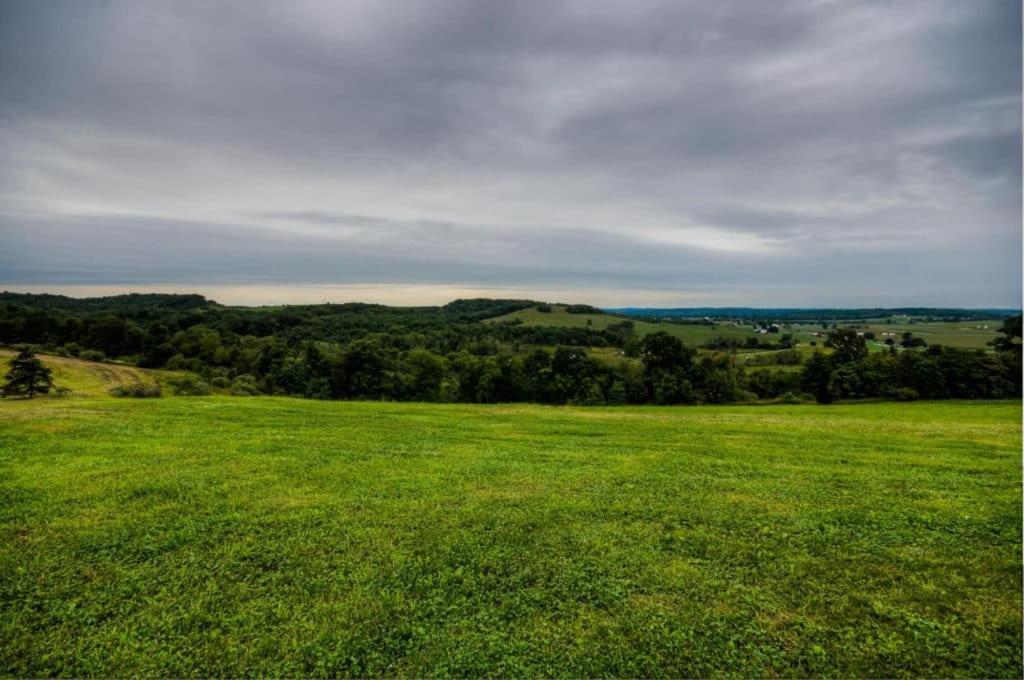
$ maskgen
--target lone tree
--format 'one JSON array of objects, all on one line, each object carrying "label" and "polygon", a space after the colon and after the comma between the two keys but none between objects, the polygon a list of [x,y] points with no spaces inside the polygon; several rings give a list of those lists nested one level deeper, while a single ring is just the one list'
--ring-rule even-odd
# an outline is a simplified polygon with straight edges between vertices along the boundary
[{"label": "lone tree", "polygon": [[834,356],[837,363],[855,363],[867,356],[868,352],[864,338],[851,329],[836,329],[829,336],[828,343],[836,350]]},{"label": "lone tree", "polygon": [[989,343],[991,345],[995,347],[996,351],[1014,353],[1019,356],[1022,351],[1022,345],[1014,340],[1022,336],[1022,315],[1018,315],[1004,320],[1002,327],[998,331],[1001,335]]},{"label": "lone tree", "polygon": [[2,388],[2,396],[26,396],[31,399],[38,393],[43,394],[47,393],[53,386],[51,370],[43,366],[40,360],[27,348],[22,348],[17,356],[10,363],[10,369],[5,376],[6,383]]}]

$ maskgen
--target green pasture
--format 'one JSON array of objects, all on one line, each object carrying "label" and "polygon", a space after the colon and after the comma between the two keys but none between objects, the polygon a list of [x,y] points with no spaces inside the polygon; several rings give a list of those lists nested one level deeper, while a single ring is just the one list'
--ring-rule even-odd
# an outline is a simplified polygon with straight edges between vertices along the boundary
[{"label": "green pasture", "polygon": [[[857,325],[858,330],[875,332],[877,345],[884,348],[884,333],[895,333],[894,340],[900,341],[903,333],[908,331],[923,339],[929,344],[940,344],[945,346],[969,349],[988,349],[988,344],[998,336],[998,329],[1002,326],[1003,320],[985,320],[981,321],[928,322],[912,323],[906,322],[870,321]],[[818,324],[794,324],[792,328],[796,338],[804,342],[811,338],[814,331],[828,333]],[[816,338],[821,345],[825,338]],[[840,323],[842,327],[848,324]]]},{"label": "green pasture", "polygon": [[[877,339],[877,349],[885,349],[883,332],[895,333],[897,341],[906,330],[922,338],[928,343],[968,349],[986,349],[997,336],[1003,320],[910,323],[906,321],[894,322],[876,320],[855,324],[859,330],[875,332]],[[741,341],[753,336],[768,342],[777,341],[780,336],[773,334],[754,336],[752,325],[733,326],[726,322],[716,325],[661,323],[634,320],[635,333],[641,337],[657,331],[664,331],[679,338],[691,346],[698,346],[716,338],[735,338]],[[564,306],[553,306],[551,312],[545,313],[534,307],[521,310],[490,319],[486,323],[504,322],[519,319],[525,326],[590,327],[596,330],[602,330],[613,324],[621,322],[624,318],[608,314],[569,314]],[[814,337],[815,332],[828,333],[820,324],[784,324],[781,333],[790,333],[806,348],[811,341],[816,341],[819,347],[826,341],[826,337]],[[850,325],[840,321],[841,326]]]},{"label": "green pasture", "polygon": [[[166,385],[167,380],[183,377],[186,373],[174,371],[145,369],[122,364],[87,361],[71,357],[63,357],[51,355],[39,355],[45,366],[51,370],[53,383],[57,387],[67,388],[74,395],[88,395],[97,396],[106,395],[109,389],[134,383]],[[0,349],[0,379],[7,372],[10,359],[14,356],[15,351]]]},{"label": "green pasture", "polygon": [[[583,327],[590,327],[596,330],[602,330],[613,324],[621,323],[625,318],[608,314],[572,314],[566,311],[565,306],[553,306],[551,312],[541,312],[535,307],[524,309],[487,320],[485,323],[496,323],[519,320],[526,326]],[[637,320],[633,320],[635,334],[641,337],[661,330],[679,338],[687,345],[697,346],[717,338],[737,338],[743,340],[754,336],[752,326],[733,326],[726,323],[714,326],[697,324],[657,323]],[[775,340],[780,336],[769,336],[765,335],[760,339]]]},{"label": "green pasture", "polygon": [[144,400],[74,397],[0,401],[0,675],[19,677],[442,676],[659,677],[702,676],[1021,677],[1021,402],[934,402],[788,406],[590,408],[329,402],[282,398],[172,397]]}]

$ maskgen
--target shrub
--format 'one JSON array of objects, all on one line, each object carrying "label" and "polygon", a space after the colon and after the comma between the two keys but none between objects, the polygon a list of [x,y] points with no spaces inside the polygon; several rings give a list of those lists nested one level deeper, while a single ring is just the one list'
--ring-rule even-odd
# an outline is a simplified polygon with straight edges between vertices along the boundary
[{"label": "shrub", "polygon": [[226,377],[222,376],[215,376],[211,381],[212,386],[221,389],[228,388],[232,384],[230,380]]},{"label": "shrub", "polygon": [[612,382],[607,391],[605,402],[609,405],[623,405],[627,403],[628,395],[625,381],[617,379]]},{"label": "shrub", "polygon": [[651,390],[654,402],[659,405],[670,405],[682,403],[696,403],[697,395],[691,382],[679,372],[657,371],[657,376],[651,381]]},{"label": "shrub", "polygon": [[552,312],[552,308],[550,304],[541,304],[536,307],[538,312],[544,313],[548,313]]},{"label": "shrub", "polygon": [[178,396],[205,396],[211,393],[210,387],[207,383],[192,376],[187,376],[172,383],[174,394]]},{"label": "shrub", "polygon": [[775,354],[775,360],[778,365],[798,365],[802,363],[803,355],[798,351],[793,349],[780,351]]},{"label": "shrub", "polygon": [[235,378],[231,385],[230,393],[235,396],[253,396],[258,395],[260,391],[256,384],[255,378],[248,374],[242,374]]},{"label": "shrub", "polygon": [[155,383],[144,383],[140,381],[133,381],[133,382],[113,387],[108,392],[111,396],[118,397],[147,398],[154,398],[162,396],[162,390],[159,384]]},{"label": "shrub", "polygon": [[907,387],[901,387],[895,389],[893,392],[893,397],[898,401],[913,401],[919,399],[920,395],[917,390]]},{"label": "shrub", "polygon": [[566,312],[573,314],[598,314],[602,313],[601,310],[590,305],[582,304],[570,304],[565,307]]},{"label": "shrub", "polygon": [[708,403],[722,404],[739,400],[739,389],[737,383],[736,376],[728,371],[720,369],[711,369],[707,374],[705,381],[704,398]]},{"label": "shrub", "polygon": [[580,393],[574,398],[569,402],[578,405],[603,405],[606,403],[605,398],[598,384],[591,382],[581,387]]},{"label": "shrub", "polygon": [[441,381],[438,392],[439,396],[438,400],[441,402],[456,402],[459,397],[459,380],[455,377],[448,377]]},{"label": "shrub", "polygon": [[88,361],[101,362],[106,361],[106,355],[102,351],[96,350],[84,350],[79,353],[79,357]]},{"label": "shrub", "polygon": [[205,368],[204,364],[199,359],[194,357],[188,358],[179,353],[172,356],[165,364],[166,368],[171,370],[200,372]]}]

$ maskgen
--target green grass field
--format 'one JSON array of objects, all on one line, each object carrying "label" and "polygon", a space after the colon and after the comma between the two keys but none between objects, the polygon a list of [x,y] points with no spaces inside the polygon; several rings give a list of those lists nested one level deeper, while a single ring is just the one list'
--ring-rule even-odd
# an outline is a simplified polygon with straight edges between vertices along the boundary
[{"label": "green grass field", "polygon": [[[51,355],[39,355],[45,366],[51,369],[54,386],[66,388],[75,396],[104,396],[113,387],[129,385],[133,383],[153,384],[158,383],[165,387],[168,380],[185,376],[183,372],[145,369],[121,364],[93,362],[70,357],[63,357]],[[0,349],[0,376],[6,373],[10,359],[15,355],[15,351]]]},{"label": "green grass field", "polygon": [[76,397],[0,403],[0,674],[8,676],[710,676],[1021,676],[1021,407],[1019,402],[858,404],[834,406],[581,408],[322,402],[282,398],[166,398],[146,400]]},{"label": "green grass field", "polygon": [[[865,322],[860,330],[873,331],[878,339],[875,343],[868,343],[878,349],[885,349],[883,332],[894,333],[898,342],[904,332],[908,331],[925,340],[929,345],[934,344],[967,349],[989,349],[989,343],[998,336],[998,330],[1002,325],[1002,320],[902,323],[876,322]],[[824,332],[819,324],[794,324],[792,327],[796,338],[804,343],[813,338],[813,331]],[[821,343],[824,339],[815,338]]]},{"label": "green grass field", "polygon": [[989,320],[985,321],[965,321],[953,322],[872,324],[868,327],[881,339],[883,332],[891,332],[899,334],[908,331],[922,338],[930,344],[940,344],[948,346],[975,349],[985,349],[998,335],[997,331],[1002,325],[1002,320]]},{"label": "green grass field", "polygon": [[[997,337],[1002,320],[973,321],[918,323],[893,323],[867,322],[864,329],[874,331],[879,339],[873,349],[880,351],[885,349],[882,332],[891,332],[899,335],[908,330],[929,343],[968,349],[987,349],[989,342]],[[714,326],[695,324],[653,323],[634,319],[635,333],[641,337],[657,331],[664,331],[681,339],[685,344],[696,347],[716,338],[733,338],[741,340],[757,336],[761,341],[774,342],[781,336],[773,334],[754,336],[751,325],[735,326],[721,324]],[[532,307],[490,319],[488,323],[504,322],[517,319],[527,326],[584,327],[588,325],[596,330],[601,330],[612,324],[621,322],[624,318],[607,314],[569,314],[563,306],[553,306],[551,312],[543,313]],[[824,332],[819,324],[793,324],[781,332],[790,333],[806,347],[813,340],[821,346],[826,339],[814,337],[814,332]]]},{"label": "green grass field", "polygon": [[[487,320],[485,323],[496,323],[519,320],[526,326],[583,327],[589,326],[595,330],[602,330],[613,324],[622,322],[625,318],[608,314],[571,314],[565,311],[565,306],[553,306],[552,311],[547,313],[541,312],[534,307],[521,310]],[[749,337],[754,337],[751,326],[732,326],[725,324],[714,326],[695,324],[656,323],[634,320],[634,332],[641,337],[659,331],[663,331],[681,339],[686,345],[697,346],[717,338],[735,338],[743,340]],[[763,339],[776,340],[778,336],[759,336]]]}]

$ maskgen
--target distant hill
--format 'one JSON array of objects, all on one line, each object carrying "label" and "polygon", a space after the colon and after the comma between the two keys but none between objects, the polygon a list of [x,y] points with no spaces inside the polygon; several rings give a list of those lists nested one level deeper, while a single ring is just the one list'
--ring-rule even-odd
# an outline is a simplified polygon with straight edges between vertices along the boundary
[{"label": "distant hill", "polygon": [[1019,314],[1020,309],[991,308],[983,309],[910,307],[892,308],[778,308],[722,307],[668,308],[624,307],[604,309],[608,313],[640,318],[683,319],[697,319],[706,317],[714,319],[769,319],[779,321],[825,321],[879,319],[897,316],[930,317],[937,319],[984,319],[1003,318]]},{"label": "distant hill", "polygon": [[[584,305],[555,305],[541,304],[488,319],[484,323],[501,324],[515,324],[527,327],[558,327],[616,331],[625,335],[642,337],[661,330],[679,338],[688,345],[696,346],[717,338],[730,338],[744,340],[751,336],[751,327],[692,323],[658,323],[658,320],[627,319],[622,314],[614,314]],[[631,329],[622,328],[627,323]]]},{"label": "distant hill", "polygon": [[133,312],[147,309],[186,310],[220,305],[198,294],[133,293],[120,295],[85,298],[75,298],[62,295],[5,292],[0,292],[0,304],[8,303],[41,309],[48,309],[82,313],[123,313],[131,316]]},{"label": "distant hill", "polygon": [[[896,316],[927,317],[938,319],[988,319],[1003,318],[1021,313],[1020,309],[998,308],[983,308],[979,309],[912,307],[884,308],[825,308],[677,307],[670,308],[636,307],[600,308],[584,304],[554,304],[528,299],[492,299],[488,298],[458,299],[441,306],[391,306],[368,303],[322,303],[306,305],[240,306],[225,306],[198,294],[134,293],[110,296],[79,298],[52,294],[20,293],[0,291],[0,304],[10,304],[43,309],[89,314],[110,313],[132,317],[145,310],[183,311],[215,308],[257,312],[284,310],[321,313],[396,312],[434,313],[444,318],[465,322],[492,319],[527,309],[554,309],[559,317],[558,323],[551,324],[552,317],[543,317],[550,325],[585,326],[587,316],[623,316],[644,319],[768,319],[782,321],[817,321],[878,319]],[[570,318],[560,318],[567,313]]]},{"label": "distant hill", "polygon": [[442,306],[391,306],[361,302],[258,306],[225,306],[198,294],[132,294],[85,298],[75,298],[62,295],[6,292],[0,293],[0,307],[8,305],[78,315],[112,315],[135,319],[152,318],[166,312],[204,312],[240,315],[244,318],[307,315],[320,317],[369,318],[381,321],[381,331],[391,324],[414,318],[419,320],[428,319],[435,323],[470,323],[541,304],[532,300],[476,298],[455,300]]},{"label": "distant hill", "polygon": [[[995,336],[1002,320],[1017,313],[1013,310],[971,310],[944,308],[919,308],[842,310],[838,309],[812,310],[785,308],[686,308],[678,309],[632,308],[585,311],[585,306],[539,304],[485,320],[489,324],[514,325],[526,328],[570,328],[614,332],[624,337],[641,337],[662,330],[691,346],[700,346],[715,340],[747,342],[749,338],[760,337],[759,343],[775,344],[786,334],[808,347],[821,343],[819,322],[855,323],[864,331],[871,331],[878,339],[869,345],[875,350],[884,349],[884,337],[911,332],[929,343],[984,350]],[[758,322],[778,322],[783,325],[779,333],[754,336]],[[631,329],[622,328],[623,322],[631,322]]]}]

